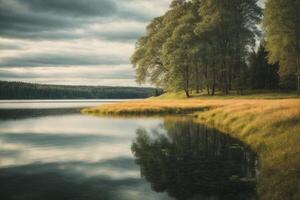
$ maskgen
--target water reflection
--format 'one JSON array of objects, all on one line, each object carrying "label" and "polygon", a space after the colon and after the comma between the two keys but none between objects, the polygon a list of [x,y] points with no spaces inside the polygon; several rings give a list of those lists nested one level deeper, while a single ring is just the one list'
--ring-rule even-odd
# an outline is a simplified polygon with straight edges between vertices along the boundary
[{"label": "water reflection", "polygon": [[[192,197],[199,199],[212,199],[246,199],[244,195],[253,196],[254,189],[253,172],[255,156],[239,142],[220,133],[195,124],[190,120],[180,120],[156,118],[99,118],[77,114],[62,115],[56,113],[53,115],[27,116],[23,118],[13,119],[9,115],[5,120],[0,119],[0,199],[41,200],[75,200],[142,200],[157,200],[188,199]],[[143,174],[147,181],[140,177],[140,166]],[[131,144],[135,159],[130,150]],[[138,165],[134,162],[136,158]]]},{"label": "water reflection", "polygon": [[77,114],[60,115],[60,112],[49,115],[38,109],[35,111],[43,113],[38,117],[29,115],[23,118],[13,119],[9,115],[4,120],[0,119],[0,199],[9,200],[95,200],[169,200],[168,194],[159,194],[151,190],[150,185],[144,180],[140,178],[139,168],[135,163],[130,150],[130,146],[135,136],[135,131],[139,126],[149,130],[161,124],[163,119],[149,119],[99,118]]},{"label": "water reflection", "polygon": [[169,119],[164,122],[161,127],[154,129],[150,132],[144,129],[138,129],[136,138],[132,145],[132,151],[135,157],[136,163],[140,165],[141,175],[150,183],[153,189],[158,192],[162,192],[166,191],[169,195],[179,200],[188,199],[255,199],[255,154],[252,152],[239,141],[217,131],[198,124],[193,123],[192,120],[179,120]]}]

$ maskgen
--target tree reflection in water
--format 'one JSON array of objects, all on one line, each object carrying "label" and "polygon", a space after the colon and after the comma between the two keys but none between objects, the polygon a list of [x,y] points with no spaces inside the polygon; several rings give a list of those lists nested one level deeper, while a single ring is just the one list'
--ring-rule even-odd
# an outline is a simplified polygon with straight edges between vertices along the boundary
[{"label": "tree reflection in water", "polygon": [[217,131],[195,123],[191,119],[181,120],[175,120],[171,118],[165,120],[163,125],[149,132],[143,129],[138,129],[136,138],[132,145],[132,151],[135,157],[136,163],[140,165],[141,174],[151,185],[152,189],[158,192],[166,192],[171,196],[179,200],[188,199],[255,199],[255,166],[256,158],[255,154],[246,147],[239,141]]}]

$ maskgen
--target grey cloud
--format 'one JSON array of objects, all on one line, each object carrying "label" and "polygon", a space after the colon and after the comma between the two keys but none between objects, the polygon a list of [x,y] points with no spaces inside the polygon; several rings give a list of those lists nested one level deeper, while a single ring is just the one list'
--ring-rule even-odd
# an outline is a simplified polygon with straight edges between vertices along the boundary
[{"label": "grey cloud", "polygon": [[[63,30],[59,31],[44,31],[36,32],[38,31],[32,32],[28,31],[28,32],[25,31],[21,32],[10,30],[4,30],[0,32],[0,36],[2,36],[8,38],[17,38],[33,40],[37,41],[46,39],[49,40],[66,40],[77,39],[86,38],[84,39],[91,38],[96,38],[107,41],[112,41],[128,43],[134,43],[137,39],[138,38],[142,36],[144,32],[144,30],[136,29],[132,29],[134,30],[120,30],[104,32],[92,31],[85,30],[87,31],[83,33],[78,33],[70,31]],[[1,45],[0,43],[0,49],[2,49]]]},{"label": "grey cloud", "polygon": [[141,10],[137,11],[137,10],[134,11],[127,9],[121,7],[121,8],[119,7],[118,13],[118,17],[121,18],[129,19],[133,19],[137,21],[147,22],[151,20],[154,16],[155,17],[153,14],[145,12],[145,10]]},{"label": "grey cloud", "polygon": [[54,0],[28,0],[24,1],[18,0],[21,4],[21,2],[28,6],[28,7],[34,11],[43,12],[53,13],[63,15],[71,15],[76,17],[85,16],[109,16],[115,13],[117,9],[117,6],[115,2],[110,0]]},{"label": "grey cloud", "polygon": [[[77,70],[80,66],[90,68],[102,65],[110,66],[124,64],[129,65],[129,54],[131,50],[130,46],[132,43],[132,50],[135,40],[144,34],[144,28],[150,19],[160,14],[162,10],[159,6],[168,0],[154,0],[150,1],[146,0],[0,0],[0,49],[1,53],[0,60],[0,80],[17,80],[58,83],[58,82],[79,84],[126,85],[134,85],[134,69],[112,70],[106,69],[102,71],[96,72],[81,70]],[[34,48],[37,43],[37,47],[41,47],[40,42],[44,40],[49,40],[61,42],[61,53],[57,51],[57,47],[52,50],[51,45],[55,48],[56,43],[49,41],[49,48]],[[59,74],[48,69],[51,67],[61,69],[68,66],[73,69],[64,73]],[[90,49],[85,45],[96,40],[101,40],[98,50],[95,47]],[[82,47],[83,51],[79,49],[74,49],[73,53],[65,53],[70,51],[70,44],[74,42],[81,44],[73,46]],[[109,48],[117,48],[114,50],[110,49],[106,53],[103,47],[107,41]],[[32,68],[44,67],[45,73]],[[158,5],[158,11],[156,11],[154,5]],[[112,51],[111,55],[107,54]],[[66,41],[66,45],[62,42]]]},{"label": "grey cloud", "polygon": [[117,79],[89,79],[91,78],[86,79],[78,78],[74,79],[66,77],[62,78],[50,77],[48,78],[4,78],[0,80],[5,81],[12,81],[27,82],[44,84],[73,85],[81,85],[100,86],[98,85],[105,86],[131,86],[136,87],[137,85],[134,78],[130,79],[123,79],[121,76]]},{"label": "grey cloud", "polygon": [[21,55],[18,57],[14,57],[2,59],[0,63],[0,67],[24,67],[29,66],[27,67],[34,66],[81,66],[86,65],[84,66],[95,65],[109,65],[128,64],[129,62],[128,58],[119,58],[112,56],[91,55],[65,54],[55,54],[39,53],[41,54],[27,55]]},{"label": "grey cloud", "polygon": [[0,42],[0,50],[17,50],[22,49],[22,46],[17,44],[1,44]]},{"label": "grey cloud", "polygon": [[135,44],[133,43],[137,40],[136,39],[142,36],[144,32],[144,30],[140,30],[136,29],[137,30],[121,30],[114,32],[113,31],[109,32],[96,32],[88,33],[91,37],[95,38],[99,38],[105,40],[111,41],[128,42]]},{"label": "grey cloud", "polygon": [[36,13],[34,13],[19,11],[21,12],[15,11],[11,12],[0,7],[0,26],[1,24],[0,36],[10,38],[23,38],[34,39],[42,37],[49,38],[44,36],[53,34],[53,31],[58,30],[68,30],[72,28],[76,27],[78,22],[76,22],[68,18],[63,18],[59,16]]},{"label": "grey cloud", "polygon": [[65,31],[67,30],[59,31],[54,30],[52,31],[43,30],[37,31],[33,31],[27,30],[29,31],[22,30],[24,31],[18,31],[10,29],[6,29],[8,30],[2,30],[0,33],[0,37],[11,38],[16,38],[30,40],[38,41],[41,40],[65,40],[82,38],[83,36],[84,35],[73,33],[71,32],[73,31]]},{"label": "grey cloud", "polygon": [[[65,78],[72,79],[76,78],[87,79],[134,79],[134,72],[131,70],[126,69],[122,70],[122,69],[116,71],[112,71],[108,73],[103,73],[101,70],[101,66],[96,67],[99,68],[98,73],[88,71],[82,72],[77,72],[77,70],[73,68],[67,70],[63,69],[63,73],[59,73],[59,71],[58,71],[54,73],[48,72],[49,73],[33,72],[30,70],[26,71],[26,73],[17,72],[9,69],[4,70],[0,69],[0,78],[1,80],[6,79],[22,79],[20,78],[33,79],[40,78],[45,79],[49,77],[55,77],[56,79],[61,78],[61,79]],[[57,69],[61,68],[62,67],[57,67]]]},{"label": "grey cloud", "polygon": [[[122,6],[126,1],[121,2],[116,0],[88,0],[84,1],[80,0],[11,0],[0,0],[0,26],[1,24],[0,36],[9,38],[38,39],[73,39],[83,36],[72,33],[73,28],[81,28],[92,23],[100,23],[104,21],[123,20],[132,20],[145,22],[154,17],[142,10],[132,9]],[[61,31],[69,32],[67,33],[61,33]],[[119,40],[123,40],[121,36]],[[128,38],[124,38],[125,42]],[[109,37],[103,37],[109,39]]]},{"label": "grey cloud", "polygon": [[71,27],[75,25],[69,18],[63,18],[57,15],[53,15],[49,13],[34,12],[30,10],[25,9],[21,9],[17,7],[14,7],[14,5],[6,4],[4,3],[8,0],[0,0],[0,16],[1,32],[8,29],[9,30],[11,29],[17,31],[24,31],[26,32],[36,30],[34,31],[48,30],[54,28]]},{"label": "grey cloud", "polygon": [[34,78],[41,77],[37,74],[28,73],[24,75],[25,74],[22,74],[10,71],[1,71],[0,75],[0,79],[2,80],[7,79],[12,79],[27,78]]}]

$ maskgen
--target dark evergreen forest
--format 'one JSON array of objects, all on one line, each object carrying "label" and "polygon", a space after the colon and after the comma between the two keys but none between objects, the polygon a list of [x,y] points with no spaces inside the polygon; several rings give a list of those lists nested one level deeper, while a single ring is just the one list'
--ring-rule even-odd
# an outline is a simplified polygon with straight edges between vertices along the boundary
[{"label": "dark evergreen forest", "polygon": [[162,91],[160,91],[153,88],[129,87],[122,87],[100,86],[77,86],[55,85],[38,84],[19,82],[14,82],[0,81],[0,99],[115,99],[138,98],[144,98],[156,95]]}]

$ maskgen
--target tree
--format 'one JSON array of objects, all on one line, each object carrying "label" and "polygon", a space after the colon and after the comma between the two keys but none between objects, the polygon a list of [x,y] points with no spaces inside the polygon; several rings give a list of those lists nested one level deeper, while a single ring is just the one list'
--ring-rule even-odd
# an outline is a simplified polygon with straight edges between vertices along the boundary
[{"label": "tree", "polygon": [[136,73],[136,83],[142,84],[146,82],[147,77],[151,77],[151,83],[157,86],[161,85],[162,80],[157,77],[157,74],[161,73],[163,74],[165,69],[162,65],[160,58],[159,51],[161,42],[158,40],[153,40],[153,39],[162,26],[163,17],[159,17],[153,19],[146,29],[146,36],[142,37],[137,41],[136,46],[136,50],[132,56],[131,61],[135,69]]},{"label": "tree", "polygon": [[266,51],[265,47],[265,43],[266,42],[262,41],[257,51],[258,52],[252,52],[249,59],[249,64],[251,80],[251,88],[254,89],[274,89],[278,88],[279,84],[279,76],[278,71],[279,67],[278,63],[274,64],[269,64],[268,61],[268,57],[269,53]]},{"label": "tree", "polygon": [[231,89],[233,75],[238,77],[244,62],[246,56],[248,52],[249,47],[253,46],[255,42],[255,38],[258,33],[256,25],[259,22],[261,14],[261,10],[257,4],[257,0],[232,0],[228,1],[210,0],[202,0],[200,10],[199,8],[199,13],[202,18],[201,22],[195,30],[197,34],[201,36],[205,35],[209,44],[213,49],[213,55],[216,60],[216,65],[218,65],[219,82],[222,90],[226,93]]},{"label": "tree", "polygon": [[136,79],[138,83],[142,84],[148,81],[152,84],[163,87],[170,91],[184,90],[188,98],[191,90],[198,92],[206,84],[208,94],[214,95],[217,88],[227,94],[232,87],[232,82],[237,83],[241,81],[247,71],[245,63],[249,50],[255,43],[255,37],[258,35],[257,24],[260,19],[261,11],[257,4],[257,0],[230,0],[226,1],[212,0],[195,0],[191,1],[183,0],[173,0],[170,6],[170,10],[164,15],[153,20],[147,28],[146,35],[137,41],[135,52],[132,57],[131,61],[136,70]]},{"label": "tree", "polygon": [[182,6],[185,4],[185,0],[173,0],[170,5],[170,8],[174,8]]},{"label": "tree", "polygon": [[[163,46],[162,51],[162,58],[164,66],[168,68],[169,74],[167,85],[167,88],[172,91],[173,90],[184,90],[187,97],[190,97],[190,89],[193,84],[198,77],[198,67],[197,63],[199,58],[199,42],[198,38],[195,34],[194,31],[196,24],[199,20],[196,7],[192,3],[188,3],[183,5],[181,9],[185,10],[186,14],[181,17],[178,21],[178,26],[176,26],[171,37],[167,39]],[[197,74],[194,77],[193,74]]]},{"label": "tree", "polygon": [[266,7],[264,13],[263,26],[266,36],[266,49],[270,52],[269,57],[269,62],[274,63],[279,62],[280,66],[280,71],[281,76],[291,74],[295,74],[297,78],[297,86],[298,94],[300,94],[300,25],[300,1],[296,0],[270,0],[266,3]]},{"label": "tree", "polygon": [[166,85],[166,81],[168,70],[163,64],[161,57],[162,46],[166,41],[172,34],[174,29],[178,23],[176,19],[178,19],[184,14],[181,8],[177,6],[168,11],[165,15],[153,19],[146,29],[146,35],[138,40],[136,44],[135,51],[131,58],[131,62],[135,68],[136,74],[136,79],[137,83],[142,84],[148,81],[152,84],[158,87],[163,87]]}]

